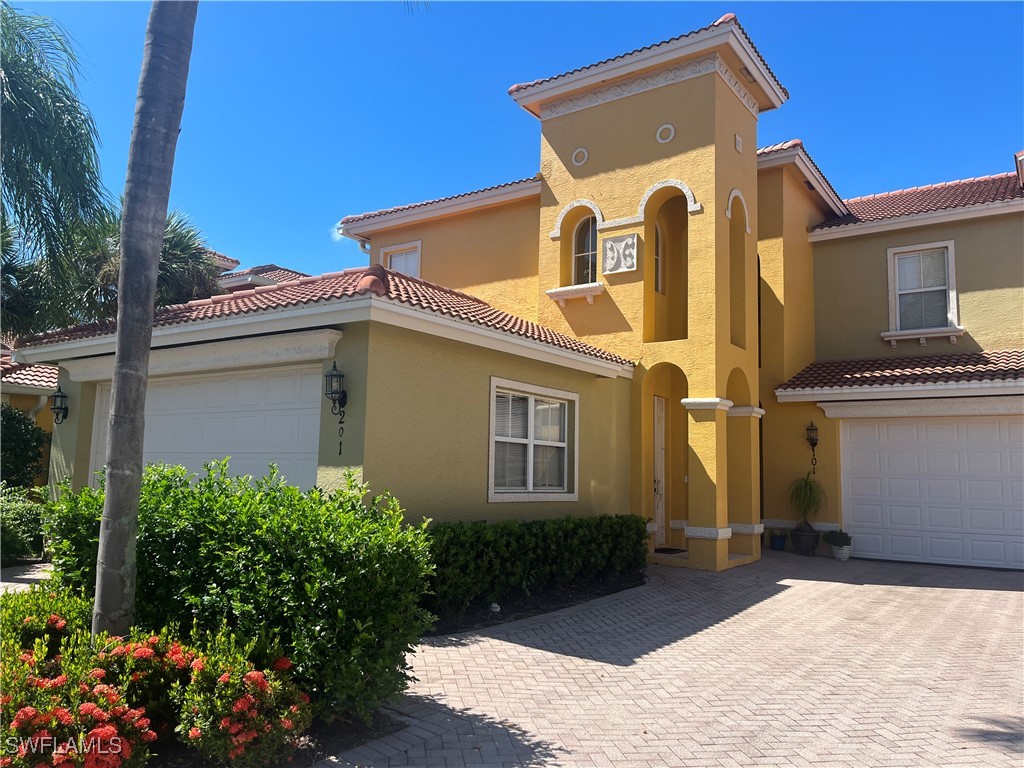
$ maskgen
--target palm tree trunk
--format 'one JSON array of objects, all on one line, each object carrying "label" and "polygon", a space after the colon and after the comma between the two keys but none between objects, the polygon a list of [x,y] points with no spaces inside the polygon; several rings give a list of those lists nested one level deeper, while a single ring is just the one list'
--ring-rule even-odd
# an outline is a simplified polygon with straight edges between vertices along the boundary
[{"label": "palm tree trunk", "polygon": [[138,511],[143,463],[144,414],[157,273],[166,220],[175,151],[183,109],[198,2],[155,1],[148,22],[125,187],[121,240],[122,258],[118,289],[117,338],[108,437],[106,493],[101,524],[92,633],[104,631],[124,636],[134,620]]}]

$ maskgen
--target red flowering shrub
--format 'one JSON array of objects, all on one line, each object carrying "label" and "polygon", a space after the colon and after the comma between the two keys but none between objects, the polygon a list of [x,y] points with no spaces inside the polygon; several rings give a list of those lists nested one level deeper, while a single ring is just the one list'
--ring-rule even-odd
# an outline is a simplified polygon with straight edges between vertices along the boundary
[{"label": "red flowering shrub", "polygon": [[184,741],[209,759],[224,761],[240,768],[263,766],[278,763],[290,754],[298,737],[309,727],[312,717],[309,699],[285,676],[291,661],[285,657],[278,658],[270,670],[256,670],[248,660],[252,649],[237,646],[234,638],[222,630],[205,649],[203,666],[194,670],[191,680],[184,688],[178,731]]},{"label": "red flowering shrub", "polygon": [[[57,766],[81,766],[85,768],[131,768],[144,765],[149,757],[148,744],[157,738],[143,709],[130,707],[117,686],[97,681],[102,669],[90,668],[95,658],[88,630],[81,627],[69,629],[66,624],[57,631],[66,632],[57,654],[48,653],[50,637],[38,637],[30,649],[17,649],[17,639],[5,634],[0,642],[0,713],[3,753],[0,757],[0,768],[33,768]],[[49,622],[55,629],[61,620]]]}]

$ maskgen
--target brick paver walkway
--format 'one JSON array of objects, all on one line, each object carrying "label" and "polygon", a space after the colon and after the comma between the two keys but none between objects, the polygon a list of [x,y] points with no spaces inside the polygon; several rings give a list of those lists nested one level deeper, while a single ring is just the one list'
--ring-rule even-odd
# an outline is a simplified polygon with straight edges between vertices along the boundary
[{"label": "brick paver walkway", "polygon": [[486,630],[425,641],[414,657],[417,681],[395,710],[410,727],[322,764],[349,766],[572,766],[628,768],[655,766],[979,766],[1024,764],[1024,577],[1018,573],[816,558],[768,552],[762,562],[717,575],[652,566],[648,585],[566,610]]}]

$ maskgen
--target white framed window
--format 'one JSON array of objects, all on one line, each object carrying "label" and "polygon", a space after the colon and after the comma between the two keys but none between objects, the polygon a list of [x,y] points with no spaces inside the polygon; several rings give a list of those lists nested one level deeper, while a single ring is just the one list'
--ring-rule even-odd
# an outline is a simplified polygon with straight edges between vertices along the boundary
[{"label": "white framed window", "polygon": [[661,233],[661,229],[660,225],[655,225],[654,271],[654,290],[658,293],[665,294],[664,275],[664,256],[663,252],[664,246],[664,240]]},{"label": "white framed window", "polygon": [[382,247],[380,261],[383,266],[394,271],[416,278],[420,277],[421,240],[412,242]]},{"label": "white framed window", "polygon": [[889,295],[889,317],[890,333],[905,333],[909,335],[927,331],[936,332],[959,328],[955,277],[954,244],[952,240],[888,249]]},{"label": "white framed window", "polygon": [[591,216],[582,220],[575,229],[573,240],[573,285],[581,285],[593,283],[598,281],[597,266],[598,235],[597,233],[597,217]]},{"label": "white framed window", "polygon": [[577,501],[578,449],[578,394],[492,377],[490,389],[490,414],[488,502],[539,501]]}]

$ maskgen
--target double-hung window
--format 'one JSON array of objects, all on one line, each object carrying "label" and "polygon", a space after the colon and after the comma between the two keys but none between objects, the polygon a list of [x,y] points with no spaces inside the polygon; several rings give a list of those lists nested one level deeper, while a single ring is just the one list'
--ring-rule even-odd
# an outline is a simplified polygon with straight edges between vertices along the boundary
[{"label": "double-hung window", "polygon": [[890,331],[895,332],[938,330],[954,328],[958,325],[952,241],[899,248],[889,249],[890,291]]},{"label": "double-hung window", "polygon": [[491,473],[489,495],[491,501],[575,499],[576,407],[579,398],[574,394],[492,378],[491,413]]}]

